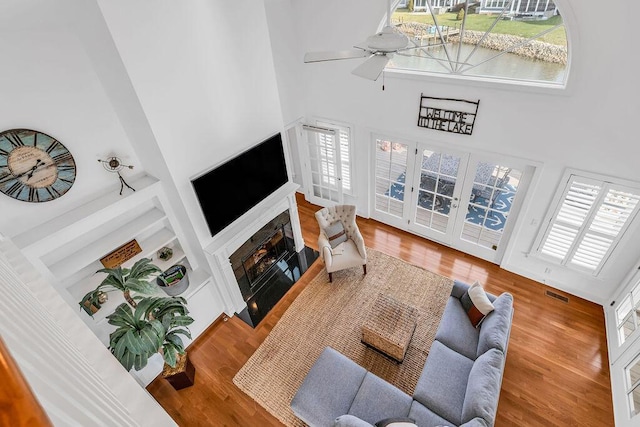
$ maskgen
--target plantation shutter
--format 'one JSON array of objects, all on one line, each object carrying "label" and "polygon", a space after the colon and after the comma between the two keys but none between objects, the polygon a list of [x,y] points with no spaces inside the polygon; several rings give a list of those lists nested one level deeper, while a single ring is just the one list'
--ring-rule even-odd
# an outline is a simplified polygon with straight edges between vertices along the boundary
[{"label": "plantation shutter", "polygon": [[333,134],[323,133],[316,133],[318,140],[319,154],[318,158],[321,170],[321,174],[324,178],[324,183],[336,187],[338,175],[337,172],[337,162],[336,149],[334,139],[335,138]]},{"label": "plantation shutter", "polygon": [[338,146],[340,155],[340,162],[343,192],[352,193],[351,176],[350,144],[350,134],[348,128],[340,127],[339,130],[339,142]]},{"label": "plantation shutter", "polygon": [[576,238],[580,232],[600,190],[597,185],[579,182],[574,180],[570,180],[564,193],[562,202],[551,224],[549,232],[543,241],[541,252],[547,255],[563,261],[571,250]]},{"label": "plantation shutter", "polygon": [[551,258],[563,265],[567,265],[598,274],[610,254],[628,226],[637,209],[640,196],[609,182],[595,180],[575,175],[570,175],[558,207],[538,248],[539,253]]}]

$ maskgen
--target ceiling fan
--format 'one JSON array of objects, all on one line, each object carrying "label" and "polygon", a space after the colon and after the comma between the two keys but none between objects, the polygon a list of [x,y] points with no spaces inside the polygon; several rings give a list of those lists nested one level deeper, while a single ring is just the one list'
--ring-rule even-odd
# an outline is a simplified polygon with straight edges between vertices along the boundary
[{"label": "ceiling fan", "polygon": [[305,54],[304,62],[308,63],[348,59],[363,58],[369,58],[351,72],[352,74],[375,81],[383,71],[386,65],[395,53],[411,49],[417,49],[421,47],[413,46],[409,47],[410,40],[407,36],[391,25],[390,21],[391,13],[391,0],[388,0],[388,12],[385,27],[379,32],[367,38],[364,42],[354,46],[355,49],[338,51],[318,52],[309,52]]}]

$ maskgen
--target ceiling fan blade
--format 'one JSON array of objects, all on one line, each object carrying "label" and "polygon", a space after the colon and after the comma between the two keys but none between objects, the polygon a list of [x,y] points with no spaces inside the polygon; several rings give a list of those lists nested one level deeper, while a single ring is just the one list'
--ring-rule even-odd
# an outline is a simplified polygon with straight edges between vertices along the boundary
[{"label": "ceiling fan blade", "polygon": [[305,54],[304,61],[306,63],[339,60],[358,58],[367,57],[371,53],[363,50],[350,49],[352,50],[335,51],[317,52],[309,52]]},{"label": "ceiling fan blade", "polygon": [[352,72],[352,74],[371,80],[375,81],[383,71],[386,65],[390,59],[390,56],[386,55],[373,55],[359,66],[355,68]]}]

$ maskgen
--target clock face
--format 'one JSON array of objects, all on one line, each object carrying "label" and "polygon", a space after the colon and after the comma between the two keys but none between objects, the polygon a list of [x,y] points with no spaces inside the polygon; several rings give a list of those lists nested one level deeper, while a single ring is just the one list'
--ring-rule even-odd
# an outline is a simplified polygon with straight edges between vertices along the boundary
[{"label": "clock face", "polygon": [[0,133],[0,192],[21,201],[36,202],[45,202],[58,198],[67,192],[74,183],[76,175],[76,166],[73,157],[63,144],[50,136],[37,131],[24,129],[12,129]]}]

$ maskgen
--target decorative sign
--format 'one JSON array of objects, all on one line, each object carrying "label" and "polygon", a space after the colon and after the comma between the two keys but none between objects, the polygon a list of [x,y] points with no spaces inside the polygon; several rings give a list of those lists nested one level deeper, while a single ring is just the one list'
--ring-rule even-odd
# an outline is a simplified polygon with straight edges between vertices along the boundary
[{"label": "decorative sign", "polygon": [[472,135],[473,128],[480,100],[476,102],[457,99],[429,97],[421,94],[421,97],[418,120],[418,126],[421,127],[453,133]]},{"label": "decorative sign", "polygon": [[107,255],[100,259],[100,261],[105,268],[116,268],[142,251],[136,240],[135,239],[119,247]]}]

